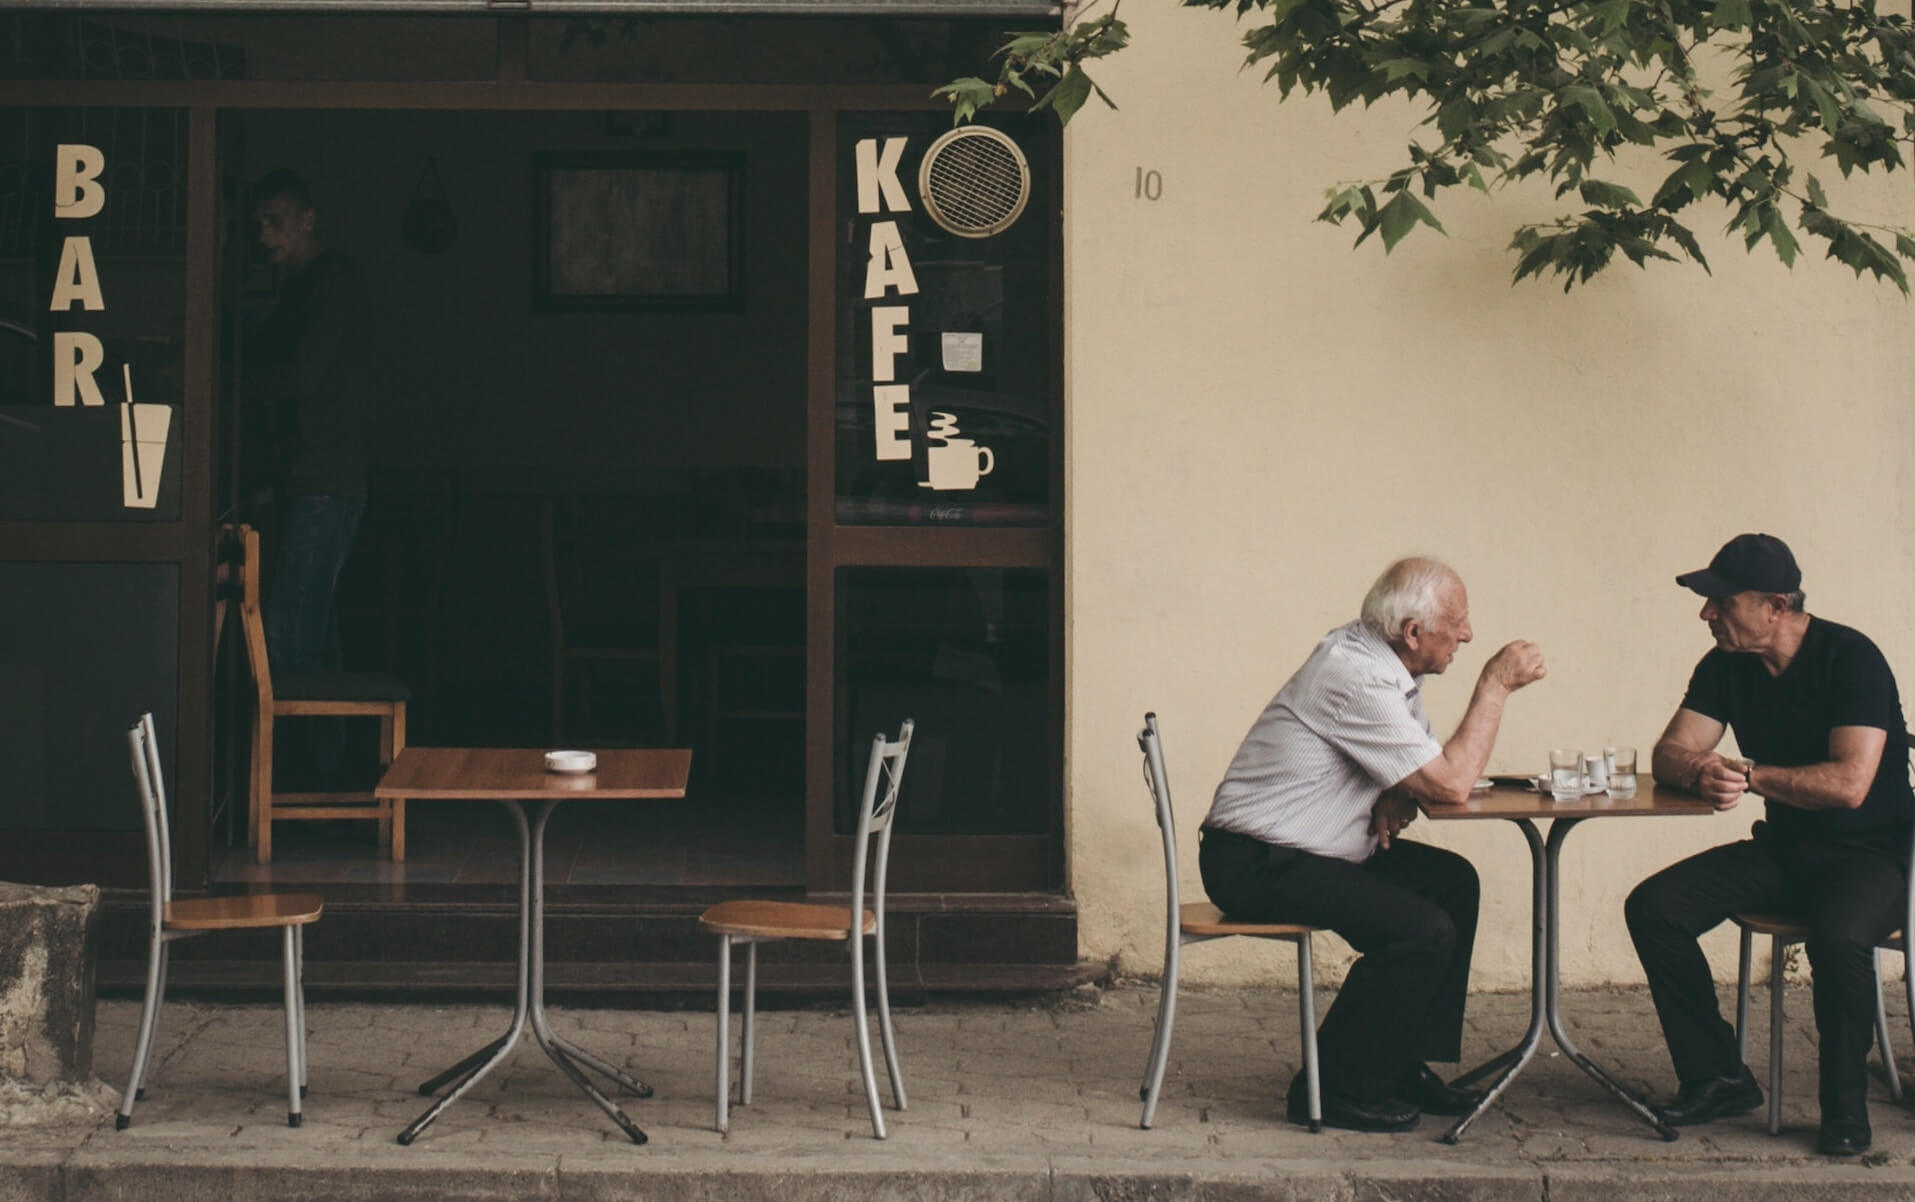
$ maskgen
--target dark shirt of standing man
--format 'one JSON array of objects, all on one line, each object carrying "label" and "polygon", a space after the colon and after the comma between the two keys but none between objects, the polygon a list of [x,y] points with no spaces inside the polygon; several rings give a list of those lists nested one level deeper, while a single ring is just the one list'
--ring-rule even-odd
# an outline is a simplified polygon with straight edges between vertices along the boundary
[{"label": "dark shirt of standing man", "polygon": [[339,667],[333,600],[339,573],[349,553],[365,506],[367,453],[362,425],[368,393],[364,305],[356,271],[348,257],[322,248],[317,215],[306,181],[291,171],[274,171],[255,185],[257,234],[279,278],[277,303],[248,348],[256,403],[266,405],[278,509],[278,543],[264,623],[269,655],[275,672],[312,672]]},{"label": "dark shirt of standing man", "polygon": [[[1734,1029],[1722,1018],[1699,936],[1739,911],[1797,914],[1806,922],[1820,1049],[1820,1151],[1834,1156],[1860,1153],[1872,1143],[1866,1104],[1866,1057],[1872,1038],[1876,987],[1873,948],[1903,923],[1911,820],[1915,820],[1903,714],[1894,677],[1880,650],[1862,633],[1805,612],[1799,568],[1785,543],[1769,535],[1744,534],[1724,545],[1707,568],[1676,579],[1706,599],[1700,613],[1718,644],[1698,664],[1682,703],[1654,750],[1654,772],[1660,782],[1693,791],[1726,811],[1751,792],[1765,799],[1765,815],[1748,840],[1699,853],[1651,877],[1633,891],[1624,908],[1680,1082],[1677,1098],[1658,1112],[1671,1124],[1686,1125],[1753,1110],[1764,1100],[1752,1073],[1737,1058]],[[1729,730],[1745,758],[1731,759],[1714,750]]]}]

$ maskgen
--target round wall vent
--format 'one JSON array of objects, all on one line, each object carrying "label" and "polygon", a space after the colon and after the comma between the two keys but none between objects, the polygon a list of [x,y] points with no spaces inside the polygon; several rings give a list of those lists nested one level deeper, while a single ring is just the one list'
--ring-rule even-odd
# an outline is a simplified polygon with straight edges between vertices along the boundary
[{"label": "round wall vent", "polygon": [[1027,159],[1012,139],[994,128],[967,124],[944,133],[925,151],[919,173],[920,192],[927,214],[943,229],[960,237],[981,238],[1001,232],[1018,219],[1030,195],[1030,174]]}]

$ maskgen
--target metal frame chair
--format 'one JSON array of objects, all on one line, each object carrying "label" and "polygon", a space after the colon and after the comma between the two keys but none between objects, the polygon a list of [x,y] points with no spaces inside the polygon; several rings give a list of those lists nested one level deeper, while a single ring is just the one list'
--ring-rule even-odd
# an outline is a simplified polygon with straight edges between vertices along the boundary
[{"label": "metal frame chair", "polygon": [[[1767,1127],[1769,1135],[1780,1134],[1783,1060],[1782,1039],[1784,1011],[1784,948],[1806,940],[1810,928],[1793,917],[1745,911],[1731,916],[1740,929],[1736,1032],[1738,1059],[1746,1065],[1753,937],[1759,933],[1770,937],[1770,1042]],[[1876,992],[1875,1035],[1891,1100],[1900,1103],[1904,1094],[1892,1051],[1882,988],[1880,954],[1884,949],[1907,953],[1909,932],[1915,929],[1915,872],[1911,873],[1902,929],[1877,946],[1874,956]],[[1912,1028],[1915,1032],[1915,976],[1905,963],[1904,987]],[[1910,747],[1915,749],[1915,732],[1905,732]],[[1911,846],[1911,856],[1915,858],[1915,845]]]},{"label": "metal frame chair", "polygon": [[1143,753],[1144,780],[1154,801],[1157,824],[1161,831],[1166,883],[1165,951],[1159,1007],[1140,1097],[1144,1104],[1139,1127],[1151,1128],[1168,1059],[1175,1016],[1182,946],[1235,936],[1291,942],[1296,947],[1302,1056],[1307,1088],[1309,1131],[1320,1132],[1322,1111],[1317,1051],[1311,935],[1319,928],[1298,924],[1232,922],[1210,902],[1181,903],[1173,809],[1156,715],[1148,712],[1137,741]]},{"label": "metal frame chair", "polygon": [[149,948],[144,999],[129,1082],[117,1114],[116,1129],[127,1129],[136,1100],[143,1100],[166,982],[170,944],[216,930],[279,928],[282,932],[289,1126],[299,1127],[307,1077],[304,1035],[303,974],[303,927],[320,918],[324,899],[314,894],[253,894],[174,901],[166,798],[152,715],[147,712],[127,732],[134,773],[141,799],[151,888],[149,914]]},{"label": "metal frame chair", "polygon": [[[849,949],[859,1063],[875,1139],[886,1139],[870,1045],[863,950],[864,938],[872,940],[880,1032],[894,1105],[901,1112],[907,1107],[889,1005],[885,947],[886,884],[894,814],[914,727],[913,720],[905,719],[895,740],[874,736],[856,826],[850,906],[742,900],[727,901],[710,907],[700,917],[701,926],[719,936],[717,1003],[716,1130],[729,1131],[730,981],[733,946],[742,943],[747,947],[741,1038],[739,1105],[750,1104],[753,1084],[758,943],[784,939],[845,940]],[[871,908],[865,908],[866,863],[871,863]],[[859,938],[851,938],[854,915],[858,921]],[[877,844],[875,858],[868,854],[873,835]]]}]

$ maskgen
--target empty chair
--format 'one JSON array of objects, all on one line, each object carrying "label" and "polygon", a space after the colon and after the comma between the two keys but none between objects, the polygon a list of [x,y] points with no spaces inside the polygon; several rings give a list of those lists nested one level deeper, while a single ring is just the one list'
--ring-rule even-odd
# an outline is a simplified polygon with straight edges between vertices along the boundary
[{"label": "empty chair", "polygon": [[1147,713],[1138,741],[1143,754],[1144,778],[1155,805],[1156,820],[1160,829],[1166,876],[1166,913],[1165,956],[1161,979],[1160,1004],[1140,1095],[1144,1104],[1139,1126],[1147,1130],[1152,1124],[1169,1055],[1176,1007],[1181,946],[1234,936],[1287,941],[1296,946],[1302,1056],[1307,1088],[1309,1131],[1320,1132],[1322,1113],[1318,1069],[1311,936],[1316,929],[1307,925],[1233,922],[1209,902],[1181,903],[1173,807],[1155,713]]},{"label": "empty chair", "polygon": [[[1767,1129],[1771,1135],[1780,1133],[1783,1059],[1782,1040],[1784,1009],[1783,973],[1786,947],[1806,941],[1811,931],[1806,923],[1792,916],[1758,913],[1739,913],[1731,916],[1740,929],[1736,1030],[1738,1059],[1746,1065],[1753,939],[1756,934],[1768,935],[1771,944],[1770,999],[1770,1042]],[[1899,1103],[1902,1099],[1902,1089],[1892,1052],[1881,982],[1880,951],[1884,949],[1907,953],[1909,932],[1915,928],[1915,875],[1911,875],[1903,927],[1878,946],[1875,956],[1876,992],[1876,1036],[1890,1098]],[[1911,1029],[1915,1031],[1915,972],[1904,971],[1904,987],[1909,1006]],[[1915,749],[1915,733],[1905,733],[1911,747]]]},{"label": "empty chair", "polygon": [[[885,951],[886,876],[894,813],[914,725],[907,718],[894,742],[879,734],[873,740],[857,818],[850,906],[738,900],[713,905],[700,916],[701,925],[719,936],[716,1084],[716,1127],[721,1133],[728,1130],[730,973],[733,945],[741,943],[747,947],[741,1042],[739,1104],[751,1102],[755,1041],[755,997],[758,943],[784,939],[847,941],[849,953],[859,1062],[875,1139],[886,1137],[871,1054],[862,944],[868,936],[873,945],[880,1030],[894,1104],[901,1112],[907,1105],[896,1049],[889,1003]],[[871,906],[865,907],[867,861],[871,863]],[[868,855],[874,835],[877,841],[875,857]]]},{"label": "empty chair", "polygon": [[272,862],[272,823],[290,819],[366,819],[378,821],[381,840],[396,863],[405,860],[404,802],[376,800],[370,790],[285,793],[274,791],[274,732],[277,719],[293,717],[371,717],[380,721],[379,764],[388,766],[405,744],[408,688],[398,677],[384,673],[315,672],[274,674],[270,665],[261,606],[258,532],[249,525],[230,527],[240,555],[242,629],[255,695],[249,798],[251,818],[250,838],[259,864]]},{"label": "empty chair", "polygon": [[175,941],[220,930],[281,929],[282,943],[289,1126],[299,1126],[306,1079],[302,978],[304,926],[320,918],[324,900],[313,894],[256,894],[173,901],[167,804],[152,716],[148,712],[127,732],[144,821],[151,888],[146,985],[130,1078],[117,1115],[116,1127],[128,1128],[136,1100],[143,1100],[166,982],[169,947]]}]

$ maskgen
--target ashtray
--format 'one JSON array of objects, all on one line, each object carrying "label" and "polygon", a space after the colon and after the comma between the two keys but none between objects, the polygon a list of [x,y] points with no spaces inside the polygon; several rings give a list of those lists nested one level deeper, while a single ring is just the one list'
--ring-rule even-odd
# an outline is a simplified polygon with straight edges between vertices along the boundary
[{"label": "ashtray", "polygon": [[545,767],[548,772],[571,774],[580,774],[593,772],[598,764],[595,752],[582,750],[555,750],[545,753],[544,760]]}]

